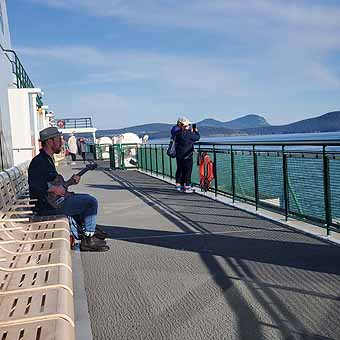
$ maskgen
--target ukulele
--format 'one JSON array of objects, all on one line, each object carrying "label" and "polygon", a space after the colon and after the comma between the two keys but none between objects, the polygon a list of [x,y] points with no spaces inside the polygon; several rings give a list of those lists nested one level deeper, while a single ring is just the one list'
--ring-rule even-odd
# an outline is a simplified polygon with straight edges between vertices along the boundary
[{"label": "ukulele", "polygon": [[[74,194],[74,193],[67,191],[68,187],[74,184],[75,184],[73,177],[72,177],[67,181],[65,181],[62,175],[58,175],[53,181],[48,183],[49,188],[53,186],[60,186],[64,188],[65,190],[65,194],[64,196],[60,196],[53,192],[48,192],[47,202],[53,207],[57,209],[62,207],[65,199],[67,197]],[[87,163],[86,167],[76,174],[76,176],[80,176],[84,175],[87,171],[96,169],[98,165],[94,162],[92,162],[88,164]]]}]

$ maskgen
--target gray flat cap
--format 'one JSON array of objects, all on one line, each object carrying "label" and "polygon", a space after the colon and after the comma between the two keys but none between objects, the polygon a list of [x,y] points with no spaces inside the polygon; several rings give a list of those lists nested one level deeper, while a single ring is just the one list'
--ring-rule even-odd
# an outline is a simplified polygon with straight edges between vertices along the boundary
[{"label": "gray flat cap", "polygon": [[39,136],[40,134],[40,141],[44,141],[61,135],[62,133],[58,131],[59,130],[55,127],[49,127],[40,131]]}]

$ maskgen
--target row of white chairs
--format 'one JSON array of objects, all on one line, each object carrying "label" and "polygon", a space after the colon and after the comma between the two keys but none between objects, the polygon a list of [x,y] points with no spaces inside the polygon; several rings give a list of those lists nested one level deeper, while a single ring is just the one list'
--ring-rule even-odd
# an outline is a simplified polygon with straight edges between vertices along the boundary
[{"label": "row of white chairs", "polygon": [[61,216],[35,217],[32,212],[35,201],[28,198],[27,164],[23,164],[0,173],[0,340],[64,340],[75,339],[74,307],[70,245],[70,235],[68,218]]}]

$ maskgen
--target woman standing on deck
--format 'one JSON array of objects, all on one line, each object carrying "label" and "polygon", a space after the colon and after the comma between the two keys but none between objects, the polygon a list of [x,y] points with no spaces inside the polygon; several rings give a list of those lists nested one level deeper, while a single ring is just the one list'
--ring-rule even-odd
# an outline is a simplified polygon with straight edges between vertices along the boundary
[{"label": "woman standing on deck", "polygon": [[186,118],[181,118],[181,127],[180,131],[176,133],[176,141],[175,139],[176,147],[176,152],[177,170],[180,175],[180,183],[185,193],[192,193],[193,191],[191,184],[191,177],[193,162],[194,143],[201,139],[197,129],[190,129],[190,121]]},{"label": "woman standing on deck", "polygon": [[76,159],[77,147],[77,143],[76,138],[72,132],[68,140],[68,146],[69,152],[71,156],[72,160],[72,163],[70,164],[75,164]]},{"label": "woman standing on deck", "polygon": [[79,152],[82,157],[84,164],[85,162],[86,156],[85,158],[86,152],[86,146],[84,138],[80,138],[79,141]]},{"label": "woman standing on deck", "polygon": [[[184,118],[178,118],[176,125],[173,126],[171,130],[171,138],[170,142],[175,143],[175,137],[177,133],[181,131],[182,123],[182,122]],[[176,186],[176,190],[178,191],[182,191],[181,182],[181,173],[180,169],[177,163],[176,175],[175,173]]]}]

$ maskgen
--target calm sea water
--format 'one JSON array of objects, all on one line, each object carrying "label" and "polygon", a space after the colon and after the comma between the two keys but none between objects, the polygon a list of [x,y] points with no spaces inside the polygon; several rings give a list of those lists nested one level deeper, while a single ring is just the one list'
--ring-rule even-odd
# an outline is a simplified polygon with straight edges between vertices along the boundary
[{"label": "calm sea water", "polygon": [[[221,137],[202,137],[200,141],[205,142],[247,142],[275,141],[279,142],[288,141],[309,141],[313,140],[318,141],[340,140],[340,131],[338,132],[316,133],[308,133],[286,134],[263,135],[245,136]],[[151,139],[148,143],[153,144],[168,143],[169,138],[162,139]]]},{"label": "calm sea water", "polygon": [[[315,152],[320,153],[323,149],[313,146],[293,146],[285,150],[302,151],[302,156],[287,158],[288,198],[289,211],[325,221],[324,172],[324,165],[322,157],[317,158]],[[276,206],[283,210],[285,205],[283,167],[282,156],[279,152],[270,155],[266,153],[258,154],[257,159],[258,193],[260,201]],[[296,141],[340,141],[340,132],[334,133],[318,133],[250,136],[220,137],[201,138],[201,141],[212,142],[248,142],[275,141],[279,142]],[[254,160],[253,155],[241,152],[234,155],[235,193],[239,197],[255,200]],[[338,179],[340,178],[340,160],[331,158],[329,162],[329,187],[332,218],[333,222],[340,220],[340,187]],[[232,194],[232,186],[231,155],[227,153],[216,153],[216,167],[218,182],[218,189],[228,194]],[[170,174],[170,161],[172,164],[172,172],[176,167],[176,161],[165,156],[164,161],[165,174]],[[192,175],[193,183],[199,183],[198,167],[196,165],[196,154]],[[168,143],[169,139],[150,140],[150,144]],[[331,147],[326,150],[340,152],[339,147]],[[152,158],[152,168],[156,169],[156,157]],[[158,148],[158,160],[162,159],[160,148]],[[236,149],[252,148],[240,146]],[[315,156],[306,158],[307,153]],[[281,147],[269,146],[275,150]],[[159,160],[158,165],[160,172],[161,166]],[[151,163],[149,159],[148,163],[150,168]],[[262,148],[255,147],[257,151]]]}]

